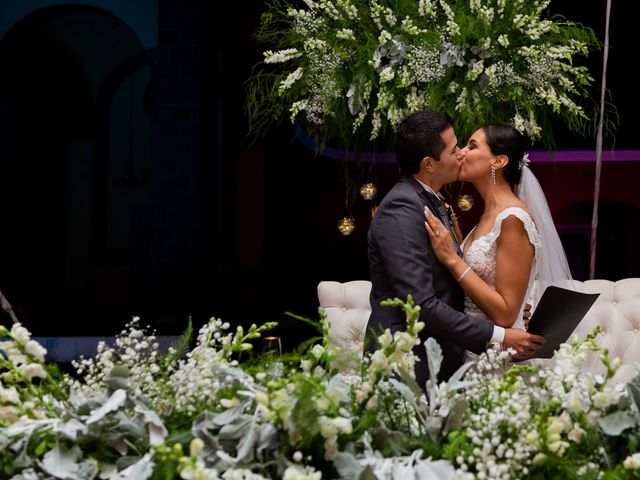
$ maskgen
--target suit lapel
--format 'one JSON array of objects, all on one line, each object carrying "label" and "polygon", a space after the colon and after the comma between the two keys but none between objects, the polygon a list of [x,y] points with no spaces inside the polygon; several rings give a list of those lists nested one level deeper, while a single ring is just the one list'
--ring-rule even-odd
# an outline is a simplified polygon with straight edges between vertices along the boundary
[{"label": "suit lapel", "polygon": [[449,230],[451,236],[457,253],[461,257],[462,252],[458,242],[449,226],[450,223],[448,218],[443,218],[443,214],[438,207],[439,205],[436,200],[435,195],[427,191],[416,179],[411,176],[406,175],[403,176],[403,180],[412,185],[416,191],[418,195],[422,198],[429,208]]}]

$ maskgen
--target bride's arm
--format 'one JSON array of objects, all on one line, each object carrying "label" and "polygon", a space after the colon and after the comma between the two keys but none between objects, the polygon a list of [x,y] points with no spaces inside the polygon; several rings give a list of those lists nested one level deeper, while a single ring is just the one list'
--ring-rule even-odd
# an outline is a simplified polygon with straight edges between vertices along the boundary
[{"label": "bride's arm", "polygon": [[517,217],[509,216],[502,221],[501,233],[497,240],[496,265],[496,286],[495,290],[473,271],[469,267],[455,252],[449,235],[443,235],[435,236],[434,229],[445,229],[437,218],[431,214],[428,218],[427,230],[435,253],[438,258],[451,272],[454,277],[458,279],[465,292],[475,304],[499,326],[511,327],[517,318],[525,296],[533,260],[534,248],[529,241],[527,234],[522,223]]}]

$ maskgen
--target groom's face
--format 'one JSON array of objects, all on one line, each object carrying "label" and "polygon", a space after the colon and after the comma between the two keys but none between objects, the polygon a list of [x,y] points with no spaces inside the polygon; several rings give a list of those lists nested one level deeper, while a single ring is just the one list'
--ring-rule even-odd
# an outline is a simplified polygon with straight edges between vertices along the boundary
[{"label": "groom's face", "polygon": [[450,127],[441,133],[441,137],[445,145],[445,149],[441,152],[439,161],[434,162],[438,169],[437,172],[439,183],[445,184],[457,181],[460,168],[459,156],[460,150],[458,146],[458,142],[453,127]]}]

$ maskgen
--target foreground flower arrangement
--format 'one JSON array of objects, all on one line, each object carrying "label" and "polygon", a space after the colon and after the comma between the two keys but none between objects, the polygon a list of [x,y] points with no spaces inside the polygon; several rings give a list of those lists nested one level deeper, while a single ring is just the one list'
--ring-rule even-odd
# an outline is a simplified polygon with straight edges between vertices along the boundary
[{"label": "foreground flower arrangement", "polygon": [[592,79],[586,67],[579,65],[578,60],[599,44],[592,30],[580,24],[548,15],[549,0],[506,1],[502,0],[304,0],[305,6],[285,0],[271,0],[261,20],[256,39],[266,45],[263,64],[257,65],[247,91],[247,110],[253,132],[259,135],[282,119],[299,120],[321,146],[330,143],[358,152],[370,150],[375,140],[385,149],[397,124],[409,113],[426,107],[448,111],[454,118],[459,139],[467,139],[480,124],[487,122],[510,123],[534,140],[541,139],[552,146],[551,121],[558,120],[573,131],[584,134],[593,115],[586,108]]},{"label": "foreground flower arrangement", "polygon": [[[283,357],[252,357],[252,342],[275,324],[230,332],[230,326],[215,319],[200,329],[193,349],[189,349],[189,330],[167,354],[161,354],[154,337],[134,319],[111,347],[102,344],[95,359],[82,359],[75,363],[78,375],[71,377],[44,363],[45,350],[30,338],[28,330],[16,323],[10,331],[0,326],[0,419],[0,478],[30,480],[50,478],[73,479],[200,479],[441,478],[610,478],[640,478],[640,375],[627,385],[608,385],[617,367],[594,342],[596,331],[584,341],[561,346],[554,369],[528,365],[510,366],[510,353],[489,351],[474,365],[465,365],[448,382],[438,384],[432,375],[424,394],[411,375],[416,359],[411,351],[424,324],[418,321],[419,309],[409,301],[392,300],[387,303],[407,311],[407,332],[381,333],[377,352],[346,370],[347,354],[330,341],[328,321],[321,315],[321,340],[306,350]],[[608,374],[597,377],[580,368],[588,350],[599,350]],[[443,353],[432,339],[425,344],[431,373],[439,371]]]}]

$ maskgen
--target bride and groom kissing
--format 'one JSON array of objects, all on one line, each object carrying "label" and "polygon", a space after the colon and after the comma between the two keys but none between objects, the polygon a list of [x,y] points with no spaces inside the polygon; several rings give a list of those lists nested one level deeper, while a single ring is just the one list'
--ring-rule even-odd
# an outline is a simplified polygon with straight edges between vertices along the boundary
[{"label": "bride and groom kissing", "polygon": [[[463,364],[465,357],[482,352],[490,341],[501,342],[505,348],[515,348],[517,358],[531,355],[545,342],[544,338],[525,331],[523,317],[526,303],[534,300],[543,272],[545,283],[570,278],[568,266],[541,188],[527,166],[524,137],[510,125],[486,124],[473,134],[464,148],[459,148],[451,117],[446,112],[422,110],[409,115],[397,126],[396,157],[402,176],[381,202],[368,232],[368,253],[372,286],[370,301],[372,309],[367,328],[367,351],[375,349],[375,335],[388,328],[393,333],[407,328],[404,313],[399,309],[380,306],[381,301],[392,297],[406,298],[410,293],[416,305],[421,305],[420,320],[426,323],[414,352],[420,360],[416,365],[416,381],[424,389],[429,375],[424,341],[431,336],[440,344],[444,357],[438,380],[446,380]],[[484,200],[484,211],[478,223],[462,243],[454,217],[450,216],[439,192],[442,186],[456,180],[471,182]]]}]

